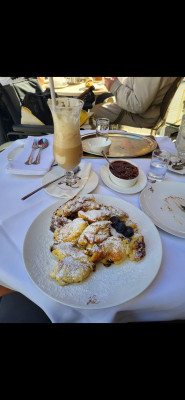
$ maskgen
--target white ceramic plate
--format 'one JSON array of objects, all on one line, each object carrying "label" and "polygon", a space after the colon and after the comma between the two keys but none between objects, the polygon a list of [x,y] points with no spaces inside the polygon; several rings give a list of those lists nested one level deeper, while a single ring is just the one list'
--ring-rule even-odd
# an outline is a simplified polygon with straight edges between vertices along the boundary
[{"label": "white ceramic plate", "polygon": [[[93,86],[95,87],[95,91],[104,89],[106,92],[105,86],[102,84],[100,84],[93,82],[92,85]],[[84,83],[84,86],[78,90],[83,91],[84,91],[90,87],[86,87]]]},{"label": "white ceramic plate", "polygon": [[21,146],[18,146],[13,149],[8,153],[7,158],[9,162],[13,160],[17,157],[24,147],[24,145],[19,145]]},{"label": "white ceramic plate", "polygon": [[[183,169],[179,170],[177,170],[173,169],[171,165],[168,165],[168,170],[175,173],[182,175],[184,175],[185,173],[185,166],[183,166]],[[171,161],[173,162],[174,159],[174,163],[176,161],[178,161],[178,157],[175,155],[171,155]]]},{"label": "white ceramic plate", "polygon": [[75,85],[79,85],[83,83],[82,81],[78,82],[68,82],[68,85],[71,86]]},{"label": "white ceramic plate", "polygon": [[[99,179],[98,178],[97,174],[92,170],[91,170],[89,178],[87,182],[83,188],[80,192],[80,195],[84,195],[89,193],[95,189],[98,184]],[[44,185],[49,182],[63,175],[61,171],[64,171],[64,176],[65,174],[65,170],[64,170],[60,167],[56,167],[56,168],[50,171],[43,177],[42,181],[42,185]],[[56,182],[43,189],[47,192],[47,193],[53,196],[62,198],[64,193],[61,186],[57,185],[60,180]]]},{"label": "white ceramic plate", "polygon": [[162,249],[161,240],[157,229],[151,220],[141,210],[129,203],[121,199],[110,196],[98,195],[94,195],[95,199],[99,202],[105,205],[115,205],[129,214],[130,218],[138,224],[140,233],[144,236],[146,248],[146,256],[138,263],[127,260],[120,264],[107,268],[100,263],[97,264],[95,272],[91,273],[89,277],[82,282],[68,285],[63,287],[59,285],[57,281],[53,279],[49,276],[50,272],[56,265],[56,259],[50,251],[50,246],[53,242],[53,233],[49,230],[52,214],[55,210],[63,204],[65,200],[61,200],[49,207],[36,218],[31,225],[26,234],[23,247],[23,257],[26,269],[34,283],[46,294],[53,299],[66,305],[73,307],[88,309],[100,309],[115,306],[123,303],[133,298],[145,290],[151,284],[159,270],[162,257]]},{"label": "white ceramic plate", "polygon": [[[132,194],[140,192],[146,185],[147,181],[147,178],[144,172],[140,167],[139,169],[139,176],[137,181],[136,184],[131,187],[127,188],[122,188],[117,185],[114,183],[112,181],[109,176],[109,170],[108,163],[101,168],[101,177],[103,181],[108,187],[117,192],[125,194]],[[137,164],[131,163],[135,165]]]},{"label": "white ceramic plate", "polygon": [[[54,85],[55,90],[56,89],[60,89],[64,88],[68,86],[68,83],[64,83],[60,85]],[[50,85],[48,84],[45,85],[46,88],[50,88]]]},{"label": "white ceramic plate", "polygon": [[94,151],[95,153],[100,155],[103,150],[106,154],[107,153],[111,144],[111,140],[101,137],[97,137],[93,138],[90,138],[88,142],[89,147],[93,153]]},{"label": "white ceramic plate", "polygon": [[95,90],[105,89],[105,88],[104,84],[100,83],[93,83],[93,85],[95,88]]},{"label": "white ceramic plate", "polygon": [[179,237],[185,238],[185,211],[182,210],[180,206],[181,204],[185,206],[185,184],[177,182],[163,181],[165,182],[155,183],[151,186],[147,186],[142,192],[140,196],[140,204],[143,211],[151,218],[155,225],[167,232]]},{"label": "white ceramic plate", "polygon": [[54,88],[56,89],[60,89],[64,88],[68,86],[68,83],[66,83],[59,85],[55,85]]}]

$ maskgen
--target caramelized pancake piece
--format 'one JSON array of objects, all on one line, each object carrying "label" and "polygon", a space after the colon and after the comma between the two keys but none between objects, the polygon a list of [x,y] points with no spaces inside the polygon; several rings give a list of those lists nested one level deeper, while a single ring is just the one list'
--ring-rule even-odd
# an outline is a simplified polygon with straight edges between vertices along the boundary
[{"label": "caramelized pancake piece", "polygon": [[[93,224],[87,226],[82,233],[78,241],[78,244],[82,246],[85,246],[90,243],[91,244],[98,244],[102,242],[107,238],[109,237],[110,233],[110,229],[109,229],[111,222],[109,221],[98,221],[94,223],[91,223]],[[88,223],[85,221],[84,221],[84,222]]]},{"label": "caramelized pancake piece", "polygon": [[116,237],[110,237],[104,241],[101,245],[101,248],[105,256],[102,262],[105,265],[110,265],[111,263],[118,264],[125,260],[127,256],[127,246],[128,240],[125,241],[120,238]]},{"label": "caramelized pancake piece", "polygon": [[72,258],[71,256],[68,256],[58,262],[57,266],[50,274],[51,277],[56,279],[61,286],[64,286],[71,283],[75,283],[80,282],[87,278],[90,274],[92,270],[92,265],[90,262],[89,265],[80,261],[80,260]]},{"label": "caramelized pancake piece", "polygon": [[128,218],[128,214],[123,211],[122,210],[115,207],[109,206],[100,206],[100,209],[97,210],[97,209],[85,211],[81,210],[78,213],[78,217],[80,217],[86,220],[91,223],[94,222],[101,220],[105,220],[109,219],[113,216],[116,216],[123,220],[127,219]]},{"label": "caramelized pancake piece", "polygon": [[86,248],[86,251],[89,257],[91,262],[96,263],[102,260],[103,258],[104,260],[105,255],[103,251],[103,249],[101,249],[101,247],[96,244],[88,244]]},{"label": "caramelized pancake piece", "polygon": [[58,215],[58,210],[57,210],[53,213],[50,227],[50,229],[53,233],[56,229],[60,229],[63,226],[69,223],[71,221],[65,217],[63,217],[60,215]]},{"label": "caramelized pancake piece", "polygon": [[85,211],[94,209],[98,209],[101,207],[100,206],[96,201],[94,197],[92,196],[87,197],[85,196],[81,198],[80,198],[76,196],[74,198],[67,201],[61,208],[61,212],[63,217],[73,216],[77,216],[78,211],[81,210]]},{"label": "caramelized pancake piece", "polygon": [[110,215],[109,213],[109,218],[113,217],[114,216],[121,218],[119,219],[123,221],[127,219],[128,218],[128,214],[122,210],[116,207],[112,206],[103,206],[109,211]]},{"label": "caramelized pancake piece", "polygon": [[54,241],[59,242],[63,241],[66,242],[72,242],[73,244],[77,244],[78,240],[84,229],[88,226],[88,222],[84,220],[81,218],[77,218],[73,220],[72,220],[67,224],[60,229],[55,230],[54,235]]},{"label": "caramelized pancake piece", "polygon": [[137,233],[138,231],[138,227],[136,223],[134,222],[129,218],[128,220],[127,218],[126,225],[127,226],[132,227],[134,231],[134,233]]},{"label": "caramelized pancake piece", "polygon": [[86,250],[78,248],[75,246],[70,242],[63,242],[59,243],[54,243],[54,245],[52,245],[50,249],[52,253],[53,254],[60,260],[68,256],[70,256],[74,259],[76,259],[80,260],[80,261],[88,264],[92,262],[91,257],[89,257],[87,252],[86,251]]},{"label": "caramelized pancake piece", "polygon": [[146,254],[145,247],[144,237],[141,235],[139,236],[137,236],[133,237],[129,244],[129,254],[128,254],[131,261],[135,261],[137,262],[144,258],[145,254]]},{"label": "caramelized pancake piece", "polygon": [[92,223],[97,221],[106,220],[110,215],[110,211],[103,207],[101,209],[97,210],[90,210],[85,212],[81,210],[78,213],[78,217],[80,217],[89,222],[90,223]]}]

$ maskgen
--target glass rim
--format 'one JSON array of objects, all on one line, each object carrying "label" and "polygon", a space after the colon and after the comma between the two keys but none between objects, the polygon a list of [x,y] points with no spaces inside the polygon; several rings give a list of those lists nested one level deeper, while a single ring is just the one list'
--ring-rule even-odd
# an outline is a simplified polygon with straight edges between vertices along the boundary
[{"label": "glass rim", "polygon": [[96,122],[102,120],[110,123],[110,120],[108,118],[100,117],[96,119]]},{"label": "glass rim", "polygon": [[[65,109],[76,108],[80,106],[80,104],[83,108],[84,102],[84,101],[80,99],[67,97],[62,97],[58,96],[60,97],[56,97],[56,103],[58,99],[59,100],[60,100],[64,102],[69,100],[76,101],[79,103],[75,105],[74,104],[68,105],[63,105],[57,104],[54,106],[55,110],[56,108],[60,108],[61,110],[61,108]],[[50,99],[49,97],[48,102],[51,103],[52,108],[53,108],[53,103],[51,97]]]},{"label": "glass rim", "polygon": [[155,149],[154,151],[153,149],[152,155],[161,156],[165,154],[170,156],[171,154],[168,150],[162,149]]}]

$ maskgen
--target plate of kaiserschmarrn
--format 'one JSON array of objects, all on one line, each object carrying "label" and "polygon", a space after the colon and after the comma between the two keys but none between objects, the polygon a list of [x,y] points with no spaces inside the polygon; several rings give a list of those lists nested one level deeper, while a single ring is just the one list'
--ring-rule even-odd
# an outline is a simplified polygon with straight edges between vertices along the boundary
[{"label": "plate of kaiserschmarrn", "polygon": [[149,286],[156,276],[160,267],[162,256],[162,246],[158,231],[150,218],[139,209],[131,204],[121,199],[110,196],[94,194],[95,195],[76,196],[69,200],[61,200],[45,209],[32,223],[25,237],[23,249],[23,257],[26,269],[34,283],[46,294],[53,299],[66,305],[73,307],[92,309],[111,307],[121,304],[135,297],[141,293]]}]

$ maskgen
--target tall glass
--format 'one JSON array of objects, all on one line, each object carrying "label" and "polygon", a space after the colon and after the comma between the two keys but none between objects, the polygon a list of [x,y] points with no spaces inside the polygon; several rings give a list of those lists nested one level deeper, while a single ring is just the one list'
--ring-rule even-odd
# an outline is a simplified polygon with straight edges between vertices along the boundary
[{"label": "tall glass", "polygon": [[106,118],[98,118],[96,121],[96,136],[98,137],[102,136],[100,137],[105,137],[107,140],[109,136],[109,124],[110,120]]},{"label": "tall glass", "polygon": [[151,182],[156,181],[160,182],[161,181],[163,180],[167,171],[168,166],[170,158],[170,154],[168,151],[164,150],[157,149],[152,152],[152,157],[150,165],[150,167],[147,179]]},{"label": "tall glass", "polygon": [[56,100],[56,106],[53,106],[51,99],[48,100],[48,104],[50,108],[52,114],[54,125],[54,131],[53,152],[55,160],[58,164],[60,166],[66,170],[65,180],[64,180],[67,186],[73,186],[76,182],[72,169],[77,166],[80,162],[82,157],[83,151],[80,133],[80,117],[82,108],[84,104],[82,100],[71,98],[58,97]]}]

